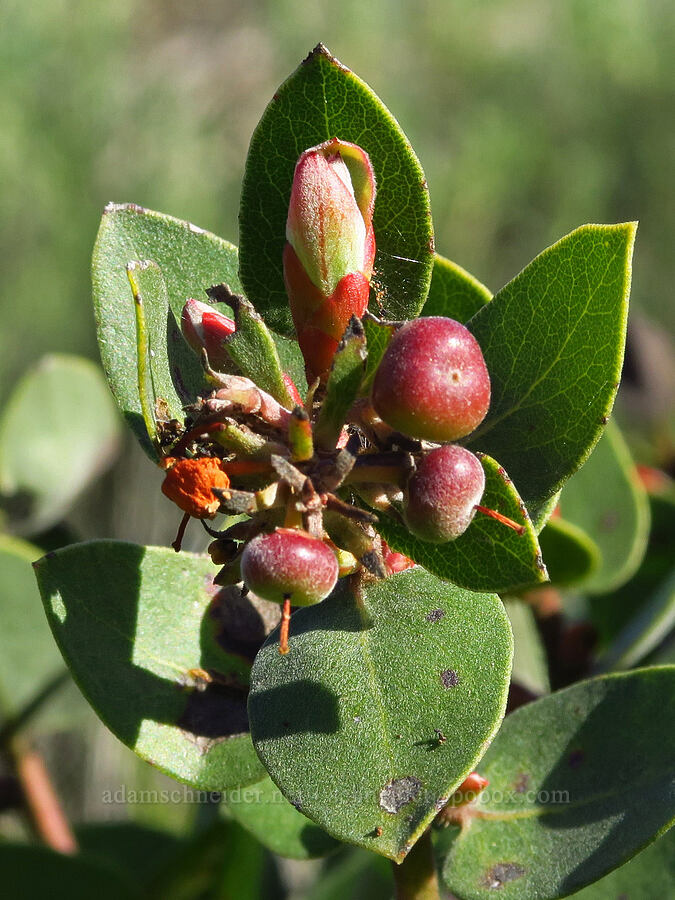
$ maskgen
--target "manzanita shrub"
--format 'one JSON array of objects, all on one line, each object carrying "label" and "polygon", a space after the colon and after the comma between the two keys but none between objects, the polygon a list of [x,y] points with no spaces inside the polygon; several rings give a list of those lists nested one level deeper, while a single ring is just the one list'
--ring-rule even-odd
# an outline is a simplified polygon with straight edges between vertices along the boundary
[{"label": "manzanita shrub", "polygon": [[[675,797],[665,786],[672,770],[674,666],[597,676],[540,698],[504,718],[512,668],[513,632],[527,610],[518,598],[550,579],[563,584],[590,573],[596,545],[576,523],[552,517],[565,482],[583,465],[606,428],[621,374],[635,224],[583,225],[547,249],[495,295],[458,266],[435,253],[428,189],[420,164],[396,121],[369,88],[319,45],[275,94],[252,138],[242,193],[239,248],[193,225],[131,204],[109,204],[104,213],[93,258],[94,301],[102,361],[116,402],[153,464],[165,470],[163,490],[178,505],[173,549],[102,541],[72,545],[40,559],[36,574],[54,636],[82,691],[110,729],[142,758],[195,788],[220,791],[230,814],[275,852],[303,858],[326,854],[344,841],[393,859],[399,897],[438,897],[437,873],[458,898],[557,898],[572,893],[621,865],[672,825]],[[208,556],[181,552],[181,534],[192,518],[212,537]],[[286,801],[272,802],[276,784]]]}]

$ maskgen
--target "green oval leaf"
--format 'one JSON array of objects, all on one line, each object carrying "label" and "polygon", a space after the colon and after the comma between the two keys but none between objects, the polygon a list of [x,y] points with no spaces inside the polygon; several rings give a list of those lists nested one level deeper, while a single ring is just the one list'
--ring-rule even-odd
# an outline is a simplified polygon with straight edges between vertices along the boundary
[{"label": "green oval leaf", "polygon": [[598,545],[580,528],[562,518],[551,518],[539,535],[539,541],[551,582],[556,585],[567,586],[586,582],[599,567],[601,558]]},{"label": "green oval leaf", "polygon": [[346,585],[321,604],[299,610],[292,617],[289,653],[280,655],[276,632],[262,648],[253,666],[249,707],[254,745],[270,774],[290,802],[336,838],[357,844],[400,861],[431,821],[442,804],[475,765],[498,726],[505,706],[513,645],[507,616],[497,596],[463,591],[415,568],[368,586],[358,601]]},{"label": "green oval leaf", "polygon": [[0,721],[16,716],[50,682],[64,670],[63,662],[45,622],[31,564],[41,554],[38,549],[22,541],[6,537],[0,537],[0,617],[2,624],[0,631]]},{"label": "green oval leaf", "polygon": [[639,568],[630,580],[611,593],[594,595],[589,607],[592,622],[599,635],[599,644],[605,649],[631,621],[640,616],[645,603],[663,588],[673,573],[673,535],[675,531],[675,498],[672,492],[661,495],[649,495],[648,499],[650,510],[651,527],[648,538],[647,550]]},{"label": "green oval leaf", "polygon": [[550,685],[546,653],[531,605],[514,598],[504,598],[504,604],[511,623],[514,641],[514,652],[512,672],[512,681],[535,695],[547,694],[550,690]]},{"label": "green oval leaf", "polygon": [[560,507],[563,517],[578,526],[592,536],[599,549],[600,564],[592,575],[584,581],[584,592],[604,593],[620,586],[634,574],[643,559],[648,537],[650,521],[649,508],[646,492],[638,478],[627,446],[617,426],[610,422],[592,454],[580,470],[566,484],[560,499]]},{"label": "green oval leaf", "polygon": [[240,210],[240,273],[247,295],[271,326],[285,335],[294,333],[283,278],[282,254],[285,242],[285,227],[295,164],[303,151],[336,136],[359,145],[369,153],[378,184],[373,223],[377,246],[373,284],[379,299],[375,310],[390,318],[411,318],[419,313],[428,292],[433,256],[433,239],[428,190],[420,164],[399,125],[369,87],[333,57],[319,44],[274,95],[253,135],[247,159]]},{"label": "green oval leaf", "polygon": [[220,790],[254,782],[264,774],[247,734],[246,701],[250,663],[244,656],[222,649],[218,618],[222,598],[211,580],[216,571],[209,558],[122,542],[96,541],[68,547],[47,555],[35,564],[37,579],[52,632],[80,688],[106,725],[132,750],[164,772],[201,790]]},{"label": "green oval leaf", "polygon": [[48,528],[65,517],[73,503],[95,478],[109,466],[117,451],[120,439],[120,422],[100,370],[89,361],[75,356],[51,355],[45,357],[20,380],[10,397],[0,421],[0,505],[7,510],[12,528],[19,533],[37,533]]},{"label": "green oval leaf", "polygon": [[463,323],[467,321],[487,303],[492,299],[492,292],[472,275],[455,263],[439,254],[435,254],[431,282],[428,295],[421,316],[444,316]]},{"label": "green oval leaf", "polygon": [[232,817],[269,850],[283,857],[304,860],[324,856],[340,848],[340,844],[291,805],[270,778],[266,778],[249,787],[232,789],[223,795],[223,808],[226,814]]},{"label": "green oval leaf", "polygon": [[574,895],[577,900],[643,900],[675,897],[675,830],[672,829],[628,862],[597,882],[583,889]]},{"label": "green oval leaf", "polygon": [[[241,290],[238,274],[237,247],[190,223],[131,204],[109,204],[103,215],[94,250],[92,264],[93,292],[99,345],[104,369],[117,403],[148,454],[154,459],[156,454],[149,440],[143,420],[138,388],[136,333],[134,305],[126,269],[129,262],[151,260],[158,266],[165,282],[169,305],[175,319],[179,320],[185,300],[191,297],[204,300],[204,290],[223,281],[235,291]],[[199,366],[196,356],[183,340],[174,320],[169,323],[168,354],[171,365],[171,377],[177,393],[181,397],[190,393],[195,366]],[[165,302],[151,293],[147,302]],[[183,371],[189,376],[181,383]]]},{"label": "green oval leaf", "polygon": [[670,636],[675,636],[675,567],[651,597],[646,598],[640,610],[624,627],[619,633],[604,656],[598,662],[597,669],[601,671],[631,668],[644,659]]},{"label": "green oval leaf", "polygon": [[632,251],[636,226],[630,223],[610,226],[587,225],[577,229],[539,255],[470,320],[469,326],[481,346],[492,381],[492,403],[486,419],[470,437],[469,445],[493,455],[506,467],[526,502],[547,499],[581,466],[598,440],[610,412],[619,382],[624,349]]},{"label": "green oval leaf", "polygon": [[478,512],[466,532],[455,540],[444,544],[435,544],[423,541],[410,534],[406,527],[388,516],[380,513],[377,528],[391,548],[408,556],[437,576],[471,590],[488,590],[504,592],[523,586],[546,581],[548,576],[531,522],[513,484],[501,466],[488,456],[481,458],[486,478],[486,487],[481,504],[525,525],[525,533],[520,535],[508,527]]},{"label": "green oval leaf", "polygon": [[663,667],[592,679],[529,704],[509,715],[478,768],[490,784],[469,812],[469,820],[453,843],[442,870],[447,887],[463,900],[480,900],[498,895],[505,900],[520,900],[524,897],[548,900],[569,895],[620,865],[668,828],[675,817],[675,794],[673,790],[672,748],[675,744],[675,719],[664,713],[675,691],[675,667]]}]

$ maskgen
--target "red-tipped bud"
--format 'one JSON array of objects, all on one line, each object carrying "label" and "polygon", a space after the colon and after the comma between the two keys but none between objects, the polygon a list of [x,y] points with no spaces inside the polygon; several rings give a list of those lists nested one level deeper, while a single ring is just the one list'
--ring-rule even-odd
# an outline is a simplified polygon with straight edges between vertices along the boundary
[{"label": "red-tipped bud", "polygon": [[450,799],[448,806],[450,809],[464,806],[471,803],[475,802],[481,793],[488,785],[489,781],[474,771],[470,773]]},{"label": "red-tipped bud", "polygon": [[387,574],[392,575],[410,568],[415,565],[415,561],[396,551],[392,550],[384,540],[382,542],[382,554]]},{"label": "red-tipped bud", "polygon": [[303,402],[298,389],[291,377],[286,373],[282,373],[282,379],[290,397],[292,400],[295,406],[303,406]]},{"label": "red-tipped bud", "polygon": [[489,784],[488,780],[474,771],[467,776],[467,777],[458,788],[456,793],[466,794],[472,792],[478,794]]},{"label": "red-tipped bud", "polygon": [[372,221],[376,190],[374,172],[367,153],[357,145],[334,139],[303,152],[296,165],[286,228],[287,243],[284,252],[284,276],[294,322],[310,383],[317,377],[326,377],[337,346],[352,315],[362,316],[368,305],[369,288],[375,253],[375,243]]},{"label": "red-tipped bud", "polygon": [[235,322],[216,310],[213,306],[195,299],[188,299],[185,304],[181,316],[181,327],[184,337],[197,354],[201,354],[202,349],[206,349],[210,365],[216,370],[224,366],[228,358],[225,342],[235,331]]}]

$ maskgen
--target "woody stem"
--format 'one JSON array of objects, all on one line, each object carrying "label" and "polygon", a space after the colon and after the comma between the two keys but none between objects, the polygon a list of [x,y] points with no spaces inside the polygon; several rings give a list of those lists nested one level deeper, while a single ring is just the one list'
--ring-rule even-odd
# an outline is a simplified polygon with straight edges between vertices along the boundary
[{"label": "woody stem", "polygon": [[412,467],[411,457],[407,454],[401,453],[376,453],[359,456],[350,472],[343,483],[386,483],[403,486]]},{"label": "woody stem", "polygon": [[417,842],[401,864],[393,863],[393,870],[395,885],[395,900],[440,900],[438,881],[433,856],[430,832],[428,830]]},{"label": "woody stem", "polygon": [[77,843],[63,810],[41,755],[20,738],[14,737],[8,743],[8,749],[24,794],[26,805],[37,832],[44,842],[53,849],[59,852],[69,854],[77,852]]}]

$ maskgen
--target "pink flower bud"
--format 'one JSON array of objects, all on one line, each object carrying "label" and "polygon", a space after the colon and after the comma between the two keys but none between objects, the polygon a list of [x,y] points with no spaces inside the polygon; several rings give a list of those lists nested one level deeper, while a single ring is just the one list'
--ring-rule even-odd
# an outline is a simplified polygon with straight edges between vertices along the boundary
[{"label": "pink flower bud", "polygon": [[367,307],[375,250],[372,217],[375,199],[375,177],[368,155],[359,146],[334,139],[303,152],[296,165],[286,227],[287,243],[284,252],[284,276],[297,335],[305,360],[309,381],[326,376],[338,344],[352,315],[362,316]]},{"label": "pink flower bud", "polygon": [[225,340],[235,332],[235,322],[231,319],[219,312],[213,306],[195,299],[188,299],[185,304],[181,316],[181,327],[184,337],[197,354],[201,354],[202,349],[206,349],[210,365],[217,370],[226,363],[227,353]]}]

